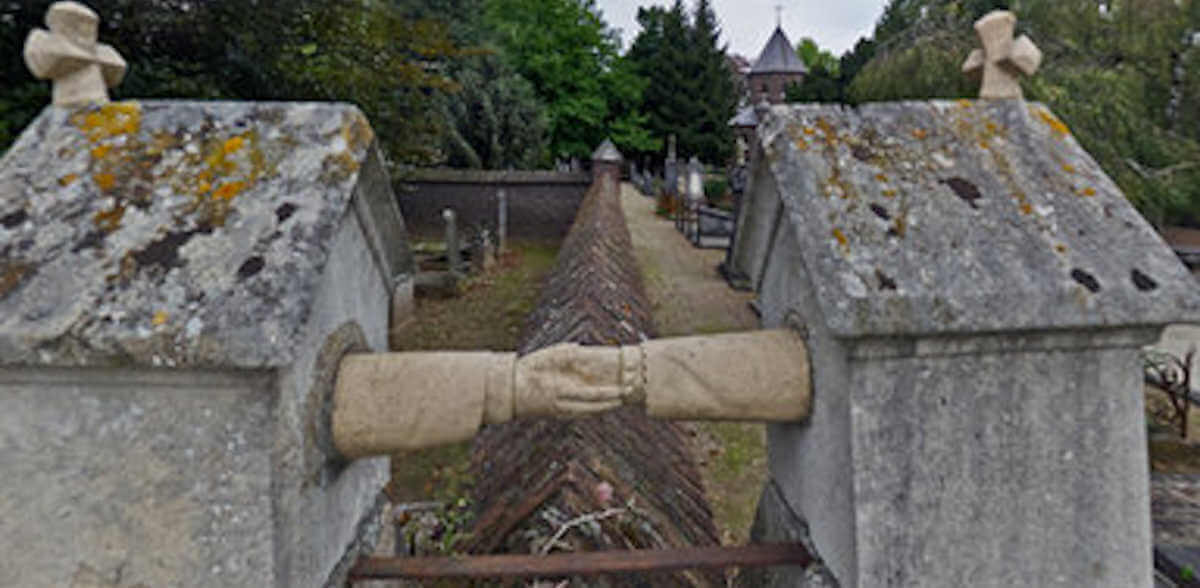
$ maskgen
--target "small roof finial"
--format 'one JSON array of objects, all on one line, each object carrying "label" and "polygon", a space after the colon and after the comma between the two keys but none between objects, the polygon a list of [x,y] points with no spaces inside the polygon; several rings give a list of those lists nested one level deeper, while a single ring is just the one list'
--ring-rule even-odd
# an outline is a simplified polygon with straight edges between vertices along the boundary
[{"label": "small roof finial", "polygon": [[74,1],[60,1],[51,5],[46,16],[46,23],[49,30],[35,29],[28,35],[23,50],[25,62],[36,78],[53,80],[53,104],[61,106],[95,102],[109,102],[107,88],[116,86],[124,78],[126,63],[113,47],[98,42],[99,16],[86,6]]},{"label": "small roof finial", "polygon": [[1018,78],[1018,72],[1030,76],[1036,72],[1042,60],[1042,53],[1027,36],[1023,35],[1013,41],[1016,18],[1012,12],[999,10],[988,13],[973,25],[983,48],[973,50],[961,68],[964,73],[973,77],[982,76],[981,99],[1022,99],[1023,95]]},{"label": "small roof finial", "polygon": [[777,15],[777,28],[782,29],[782,12],[784,8],[782,4],[776,4],[775,8]]}]

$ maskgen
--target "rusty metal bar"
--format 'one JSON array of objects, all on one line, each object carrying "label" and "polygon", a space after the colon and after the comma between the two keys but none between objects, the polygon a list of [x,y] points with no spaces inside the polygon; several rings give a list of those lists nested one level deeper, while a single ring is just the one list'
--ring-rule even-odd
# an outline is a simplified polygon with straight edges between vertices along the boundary
[{"label": "rusty metal bar", "polygon": [[707,547],[649,550],[619,550],[584,553],[560,553],[543,556],[531,555],[500,555],[433,557],[378,557],[362,559],[350,573],[351,580],[384,579],[488,578],[511,577],[547,577],[580,576],[642,572],[666,572],[690,569],[706,569],[736,567],[761,567],[783,565],[806,566],[813,560],[802,544],[783,543],[726,547]]}]

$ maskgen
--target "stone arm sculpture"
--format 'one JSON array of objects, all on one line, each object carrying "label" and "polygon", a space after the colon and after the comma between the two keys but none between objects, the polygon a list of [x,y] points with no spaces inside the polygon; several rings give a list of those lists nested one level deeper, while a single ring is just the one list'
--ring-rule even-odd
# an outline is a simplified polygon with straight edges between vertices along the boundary
[{"label": "stone arm sculpture", "polygon": [[356,458],[425,448],[471,439],[483,424],[496,424],[522,417],[581,417],[625,406],[642,406],[653,418],[717,420],[792,421],[804,419],[809,411],[810,376],[806,349],[800,336],[791,331],[777,330],[714,336],[664,339],[624,346],[587,346],[560,344],[519,357],[511,353],[469,352],[400,353],[349,355],[342,361],[335,389],[332,425],[334,442],[343,456]]}]

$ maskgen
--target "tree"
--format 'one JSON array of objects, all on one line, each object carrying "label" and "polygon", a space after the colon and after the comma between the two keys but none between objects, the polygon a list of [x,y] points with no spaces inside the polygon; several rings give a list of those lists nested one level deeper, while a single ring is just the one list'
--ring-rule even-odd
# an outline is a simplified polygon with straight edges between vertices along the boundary
[{"label": "tree", "polygon": [[443,116],[448,123],[444,149],[448,157],[447,164],[454,167],[497,169],[526,169],[538,167],[544,160],[547,148],[548,126],[542,107],[531,84],[517,73],[495,53],[465,58],[448,73],[462,87],[460,92],[445,95],[442,100]]},{"label": "tree", "polygon": [[587,157],[597,145],[616,130],[624,140],[637,139],[640,119],[636,114],[619,112],[615,107],[623,101],[628,102],[628,88],[618,86],[622,74],[617,68],[619,44],[616,35],[601,18],[592,0],[486,0],[485,21],[495,33],[499,45],[518,73],[530,81],[546,109],[550,132],[550,152],[553,157]]},{"label": "tree", "polygon": [[1046,54],[1042,71],[1024,82],[1027,99],[1045,102],[1066,122],[1082,145],[1095,157],[1135,206],[1156,225],[1175,223],[1200,224],[1200,66],[1194,33],[1200,30],[1200,2],[1176,2],[1172,0],[1137,0],[1103,3],[1092,0],[1020,1],[970,0],[892,0],[875,30],[873,55],[849,87],[849,97],[856,101],[931,98],[974,97],[979,89],[960,74],[962,59],[978,44],[971,26],[974,20],[991,9],[1009,7],[1019,15],[1018,32],[1027,32]]},{"label": "tree", "polygon": [[698,0],[690,20],[680,1],[676,1],[669,9],[655,7],[639,9],[638,20],[642,27],[627,55],[633,68],[648,81],[643,98],[643,111],[647,114],[649,129],[659,137],[677,135],[679,150],[686,155],[695,155],[709,162],[723,162],[732,151],[732,135],[727,123],[733,115],[736,104],[736,91],[726,63],[725,48],[719,44],[720,29],[708,0]]},{"label": "tree", "polygon": [[[389,0],[260,0],[251,8],[236,0],[191,1],[187,0],[90,0],[91,7],[101,15],[100,39],[116,47],[130,65],[126,79],[113,93],[114,97],[270,100],[344,100],[356,103],[366,112],[390,160],[408,163],[430,163],[441,157],[437,147],[443,126],[436,116],[434,97],[457,87],[440,72],[462,53],[449,37],[445,26],[431,20],[408,18]],[[0,90],[0,147],[5,147],[48,100],[49,83],[33,79],[18,59],[8,59],[0,67],[6,83]],[[0,4],[0,44],[11,56],[20,55],[24,38],[32,28],[40,26],[51,0]]]},{"label": "tree", "polygon": [[813,39],[806,37],[800,40],[796,48],[796,53],[809,69],[810,71],[818,68],[822,68],[830,75],[836,78],[839,72],[840,66],[839,60],[830,51],[821,49]]}]

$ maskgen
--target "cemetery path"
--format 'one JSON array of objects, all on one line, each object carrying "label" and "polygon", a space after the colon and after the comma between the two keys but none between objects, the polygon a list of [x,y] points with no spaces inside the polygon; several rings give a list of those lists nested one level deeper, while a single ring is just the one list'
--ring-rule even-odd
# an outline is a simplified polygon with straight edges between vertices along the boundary
[{"label": "cemetery path", "polygon": [[[642,195],[630,184],[622,184],[621,202],[631,236],[635,257],[641,271],[659,335],[665,337],[750,330],[759,328],[758,318],[747,306],[754,294],[732,290],[715,270],[724,257],[724,250],[694,248],[674,227],[672,222],[655,214],[655,201]],[[684,423],[692,438],[691,448],[704,476],[706,493],[714,512],[714,519],[724,544],[746,544],[766,474],[765,426],[761,424],[729,423]]]},{"label": "cemetery path", "polygon": [[676,230],[672,222],[656,215],[654,200],[641,195],[631,184],[623,184],[621,197],[635,252],[653,308],[655,323],[661,336],[717,333],[758,328],[758,319],[748,306],[753,293],[733,291],[714,269],[725,257],[724,249],[696,249]]}]

